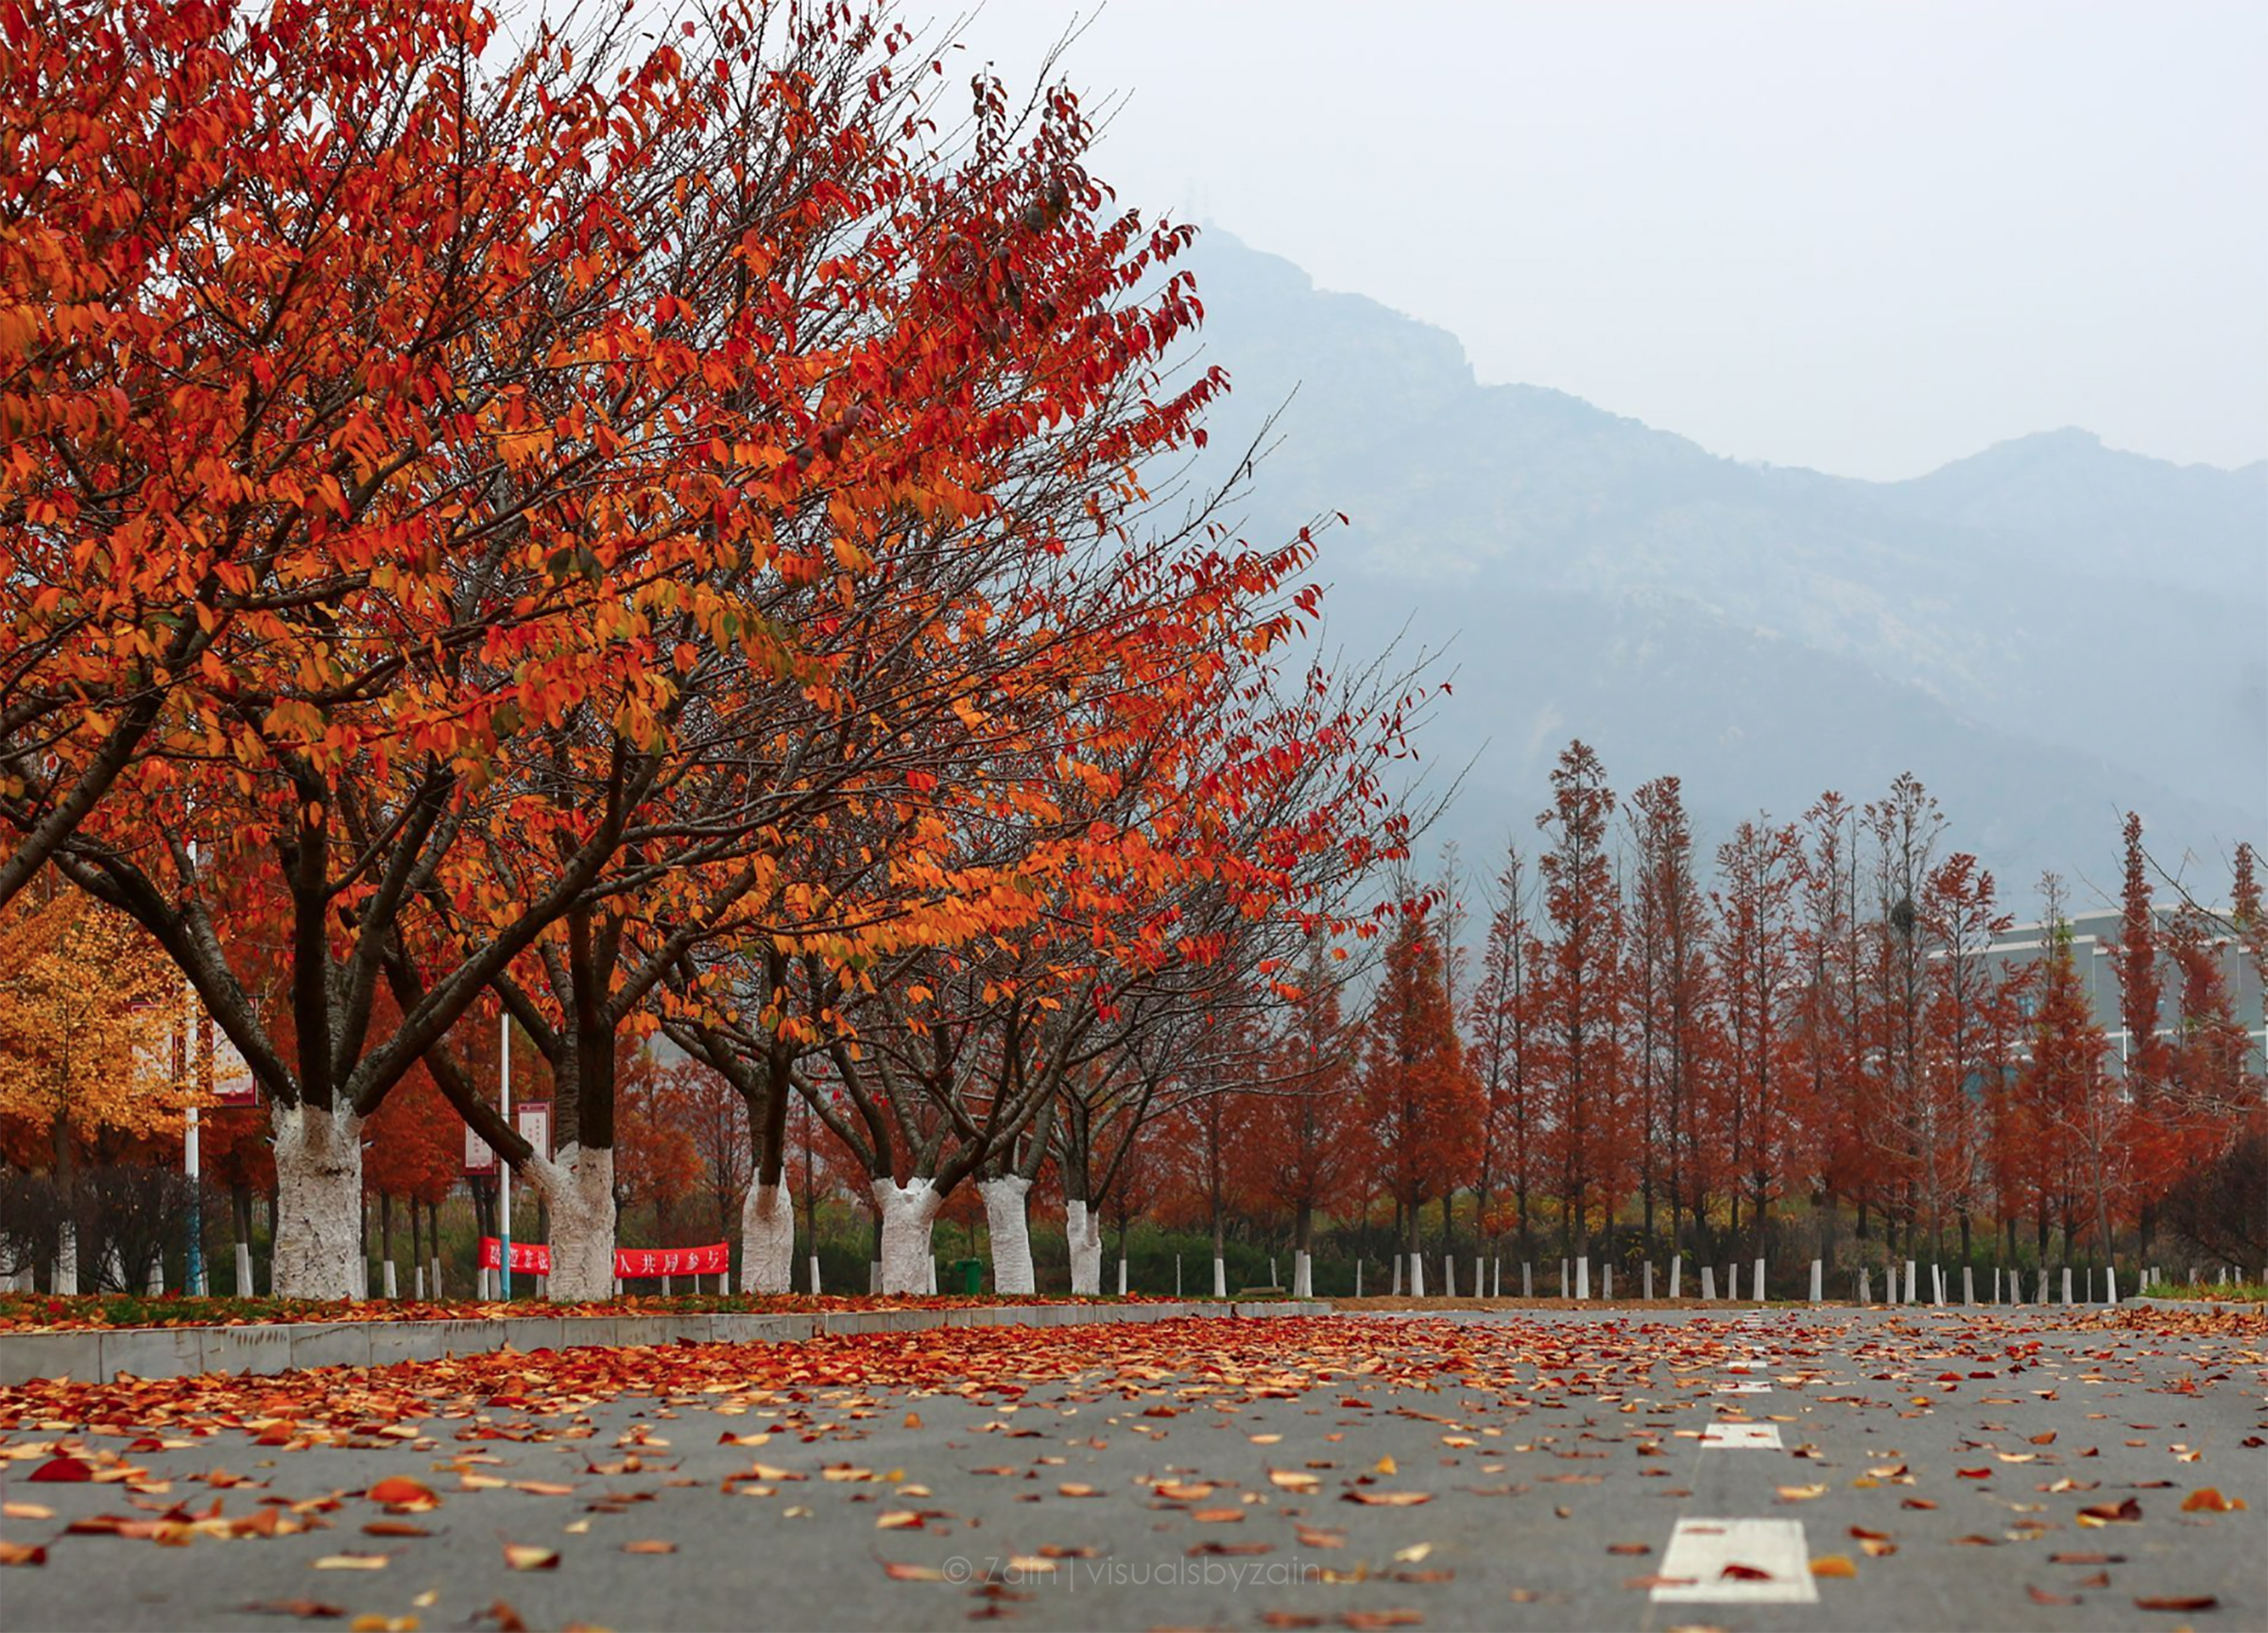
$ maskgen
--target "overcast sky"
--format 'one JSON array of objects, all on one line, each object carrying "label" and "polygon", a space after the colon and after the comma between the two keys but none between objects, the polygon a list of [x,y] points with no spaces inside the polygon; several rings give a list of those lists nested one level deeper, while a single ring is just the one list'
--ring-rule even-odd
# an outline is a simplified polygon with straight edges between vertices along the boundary
[{"label": "overcast sky", "polygon": [[[1482,380],[1555,386],[1732,456],[1878,478],[1911,475],[2011,437],[2072,424],[2160,458],[2231,466],[2268,456],[2268,5],[2243,4],[1768,4],[1441,3],[1437,0],[1115,0],[1099,9],[1040,0],[988,0],[964,37],[1020,85],[1074,15],[1092,20],[1065,60],[1069,78],[1094,100],[1127,92],[1094,164],[1125,202],[1215,223],[1307,268],[1324,287],[1361,292],[1459,335]],[[958,14],[910,0],[909,22]]]}]

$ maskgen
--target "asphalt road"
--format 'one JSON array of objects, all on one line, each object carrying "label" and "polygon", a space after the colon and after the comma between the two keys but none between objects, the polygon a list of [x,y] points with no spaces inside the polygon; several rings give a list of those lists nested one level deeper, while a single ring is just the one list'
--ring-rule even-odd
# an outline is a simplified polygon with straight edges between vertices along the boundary
[{"label": "asphalt road", "polygon": [[[2268,1628],[2268,1323],[2175,1315],[1794,1311],[1739,1316],[1674,1313],[1379,1317],[840,1339],[783,1351],[707,1347],[627,1358],[530,1356],[187,1386],[0,1392],[0,1538],[47,1548],[45,1565],[0,1571],[0,1622],[14,1629],[345,1626],[364,1616],[428,1628],[954,1626],[998,1617],[1030,1627]],[[216,1536],[266,1509],[288,1536]],[[31,1480],[60,1452],[95,1480]],[[65,1529],[104,1515],[128,1521],[127,1535]],[[387,1475],[432,1489],[387,1507]]]}]

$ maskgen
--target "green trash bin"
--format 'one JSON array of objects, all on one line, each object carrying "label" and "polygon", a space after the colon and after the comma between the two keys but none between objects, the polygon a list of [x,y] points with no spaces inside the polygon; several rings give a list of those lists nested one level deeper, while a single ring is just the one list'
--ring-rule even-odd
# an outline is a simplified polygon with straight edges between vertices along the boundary
[{"label": "green trash bin", "polygon": [[948,1268],[952,1290],[965,1295],[980,1295],[983,1290],[984,1261],[972,1258],[953,1261]]}]

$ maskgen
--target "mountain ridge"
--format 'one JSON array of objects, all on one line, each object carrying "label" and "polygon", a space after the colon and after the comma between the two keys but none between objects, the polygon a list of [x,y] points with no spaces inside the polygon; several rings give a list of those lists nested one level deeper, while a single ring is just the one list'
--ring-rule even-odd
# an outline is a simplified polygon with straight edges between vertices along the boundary
[{"label": "mountain ridge", "polygon": [[[1212,419],[1214,446],[1242,449],[1265,414],[1280,406],[1276,439],[1240,509],[1263,533],[1336,510],[1352,518],[1321,546],[1338,629],[1374,646],[1406,620],[1423,642],[1464,629],[1457,661],[1489,679],[1484,707],[1462,705],[1442,730],[1442,757],[1458,764],[1482,742],[1495,743],[1503,799],[1540,797],[1540,772],[1512,719],[1608,636],[1647,632],[1566,719],[1570,734],[1630,742],[1631,764],[1608,766],[1632,782],[1681,767],[1712,740],[1721,764],[1748,765],[1763,799],[1789,815],[1836,780],[1854,731],[1906,744],[1925,782],[1931,744],[1969,768],[1953,777],[1972,823],[2000,836],[2003,875],[2046,865],[2074,869],[2111,844],[2120,801],[2157,807],[2183,843],[2214,848],[2268,826],[2268,660],[2256,658],[2268,607],[2268,460],[2234,472],[2150,460],[2070,428],[2010,439],[1917,478],[1889,484],[1736,460],[1547,386],[1481,384],[1454,335],[1359,295],[1316,290],[1304,271],[1213,231],[1190,257],[1207,310],[1201,355],[1228,369],[1233,391]],[[1843,699],[1842,722],[1788,713],[1796,673]],[[2123,659],[2146,683],[2105,688],[2097,672],[2105,655]],[[1781,738],[1774,751],[1731,754],[1726,731]]]}]

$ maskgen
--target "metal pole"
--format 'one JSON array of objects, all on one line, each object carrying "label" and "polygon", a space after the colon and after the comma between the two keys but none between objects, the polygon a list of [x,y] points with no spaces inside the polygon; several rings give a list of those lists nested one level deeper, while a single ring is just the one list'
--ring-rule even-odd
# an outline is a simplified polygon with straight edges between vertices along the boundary
[{"label": "metal pole", "polygon": [[[500,1198],[501,1269],[501,1297],[507,1301],[511,1296],[512,1223],[510,1192],[511,1171],[509,1160],[500,1152],[498,1164]],[[511,1088],[510,1019],[507,1007],[501,1017],[501,1053],[500,1057],[501,1113],[507,1131],[511,1126]]]}]

